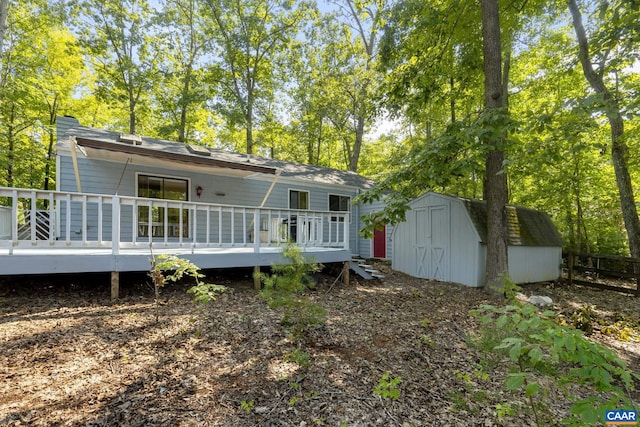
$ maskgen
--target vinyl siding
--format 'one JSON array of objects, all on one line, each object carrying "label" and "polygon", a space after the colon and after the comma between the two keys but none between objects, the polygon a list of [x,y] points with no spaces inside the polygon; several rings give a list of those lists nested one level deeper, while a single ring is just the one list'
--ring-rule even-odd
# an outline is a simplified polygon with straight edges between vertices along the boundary
[{"label": "vinyl siding", "polygon": [[[356,253],[363,258],[373,258],[373,239],[360,236],[358,232],[358,251]],[[360,205],[358,213],[360,217],[374,212],[378,212],[383,210],[385,206],[384,200],[368,204]],[[392,239],[394,227],[390,225],[387,225],[386,230],[386,259],[392,259],[393,250]],[[359,220],[359,228],[362,228],[364,224]]]}]

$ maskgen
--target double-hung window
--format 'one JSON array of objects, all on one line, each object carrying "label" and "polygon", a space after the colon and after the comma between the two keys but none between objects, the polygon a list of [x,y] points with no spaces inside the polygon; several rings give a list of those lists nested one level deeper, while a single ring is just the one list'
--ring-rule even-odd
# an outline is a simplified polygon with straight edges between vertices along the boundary
[{"label": "double-hung window", "polygon": [[[188,223],[189,219],[188,210],[175,207],[166,208],[153,203],[152,207],[146,206],[138,206],[138,233],[139,237],[148,237],[150,231],[154,237],[164,237],[166,227],[167,233],[167,237],[180,237],[180,225],[182,222],[182,237],[188,237],[188,232],[189,228]],[[180,201],[188,201],[188,181],[185,179],[162,177],[139,174],[137,177],[137,191],[139,197]]]},{"label": "double-hung window", "polygon": [[[350,212],[350,203],[351,197],[342,195],[338,195],[330,194],[329,197],[329,211],[342,212]],[[339,217],[335,216],[331,218],[333,222],[334,221],[344,222],[344,217]]]},{"label": "double-hung window", "polygon": [[308,210],[309,208],[309,192],[307,191],[293,190],[289,190],[289,209]]}]

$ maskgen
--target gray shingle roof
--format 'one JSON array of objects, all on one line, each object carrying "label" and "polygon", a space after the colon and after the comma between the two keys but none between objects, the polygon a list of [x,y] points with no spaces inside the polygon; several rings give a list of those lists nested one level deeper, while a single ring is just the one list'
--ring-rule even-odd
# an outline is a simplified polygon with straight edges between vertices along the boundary
[{"label": "gray shingle roof", "polygon": [[[507,209],[508,233],[508,244],[512,246],[550,246],[555,247],[563,245],[563,241],[555,226],[546,212],[531,209],[522,207],[509,205]],[[487,243],[487,205],[486,201],[477,200],[461,199],[483,243]]]}]

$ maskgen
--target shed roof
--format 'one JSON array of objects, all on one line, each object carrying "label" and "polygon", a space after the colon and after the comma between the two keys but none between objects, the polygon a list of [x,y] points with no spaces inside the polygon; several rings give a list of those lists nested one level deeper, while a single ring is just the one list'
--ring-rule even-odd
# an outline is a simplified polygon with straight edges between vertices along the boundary
[{"label": "shed roof", "polygon": [[[73,120],[72,127],[67,130],[66,136],[75,136],[81,146],[91,144],[93,148],[124,152],[136,151],[136,154],[145,155],[151,157],[165,158],[183,163],[193,162],[202,164],[209,163],[217,168],[226,167],[232,169],[239,169],[261,173],[273,174],[276,170],[280,170],[282,177],[313,182],[321,184],[341,185],[365,189],[373,186],[374,182],[365,177],[353,172],[266,158],[224,150],[201,146],[195,151],[189,144],[155,138],[139,136],[140,143],[122,142],[121,133],[112,131],[81,126],[74,118],[63,118],[67,120]],[[211,155],[206,155],[203,150],[207,151]]]},{"label": "shed roof", "polygon": [[[507,210],[508,232],[508,244],[511,246],[540,246],[557,247],[563,245],[563,241],[555,226],[546,212],[531,209],[518,206],[508,205]],[[487,205],[486,201],[470,199],[461,199],[483,243],[487,243]]]}]

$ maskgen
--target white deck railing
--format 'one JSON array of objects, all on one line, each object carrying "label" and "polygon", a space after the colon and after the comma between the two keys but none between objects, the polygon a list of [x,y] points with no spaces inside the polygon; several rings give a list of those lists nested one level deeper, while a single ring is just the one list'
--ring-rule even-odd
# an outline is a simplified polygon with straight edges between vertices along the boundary
[{"label": "white deck railing", "polygon": [[0,247],[37,247],[60,246],[97,248],[111,247],[114,254],[118,254],[121,248],[140,247],[190,247],[194,249],[201,247],[253,247],[255,252],[259,252],[262,246],[276,246],[291,240],[301,246],[349,248],[349,212],[336,212],[280,209],[245,206],[239,206],[109,195],[76,193],[0,187]]}]

